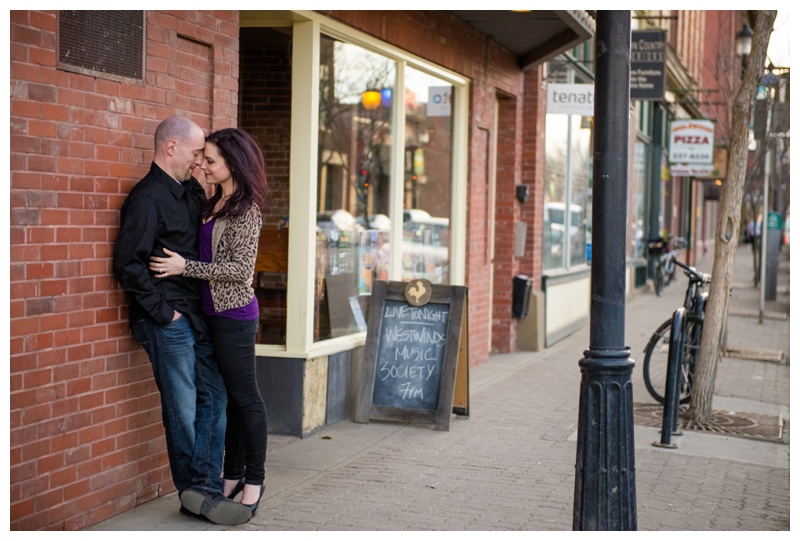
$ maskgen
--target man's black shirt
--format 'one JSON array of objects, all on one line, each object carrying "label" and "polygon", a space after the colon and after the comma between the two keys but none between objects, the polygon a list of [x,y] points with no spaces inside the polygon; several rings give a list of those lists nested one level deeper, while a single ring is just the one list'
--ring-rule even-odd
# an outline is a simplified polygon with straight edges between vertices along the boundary
[{"label": "man's black shirt", "polygon": [[179,183],[153,162],[149,173],[133,187],[122,207],[120,217],[120,231],[116,241],[114,253],[114,272],[131,301],[129,313],[131,323],[146,317],[162,325],[167,325],[172,321],[175,309],[188,318],[193,329],[204,332],[206,327],[199,309],[199,280],[182,276],[174,276],[158,279],[148,268],[150,255],[165,256],[163,248],[167,248],[190,260],[199,260],[198,235],[200,223],[201,203],[206,198],[202,188],[195,178]]}]

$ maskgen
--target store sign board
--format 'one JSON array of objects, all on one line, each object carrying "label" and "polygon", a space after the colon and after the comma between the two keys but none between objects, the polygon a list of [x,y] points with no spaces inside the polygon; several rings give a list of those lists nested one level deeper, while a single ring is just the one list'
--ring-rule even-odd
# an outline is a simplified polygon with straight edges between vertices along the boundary
[{"label": "store sign board", "polygon": [[781,229],[781,214],[777,212],[768,212],[767,225],[767,230],[777,230]]},{"label": "store sign board", "polygon": [[689,177],[708,178],[716,176],[717,171],[714,165],[694,164],[672,164],[670,167],[670,173],[672,176],[679,177],[685,176]]},{"label": "store sign board", "polygon": [[376,280],[370,300],[369,318],[362,367],[362,380],[355,417],[355,422],[366,423],[373,419],[381,421],[416,422],[434,425],[437,430],[448,430],[452,413],[468,414],[468,384],[467,319],[468,307],[465,287],[435,284],[423,279],[414,279],[409,282],[394,282]]},{"label": "store sign board", "polygon": [[590,117],[594,116],[594,84],[572,84],[550,83],[547,86],[547,106],[546,110],[547,114],[572,114]]},{"label": "store sign board", "polygon": [[663,100],[665,95],[666,63],[667,46],[666,41],[666,32],[662,30],[648,30],[644,31],[631,31],[631,61],[630,84],[630,100]]},{"label": "store sign board", "polygon": [[714,159],[714,121],[692,119],[694,120],[676,120],[671,123],[670,130],[669,159],[670,163],[685,164],[689,163],[700,164],[712,164]]}]

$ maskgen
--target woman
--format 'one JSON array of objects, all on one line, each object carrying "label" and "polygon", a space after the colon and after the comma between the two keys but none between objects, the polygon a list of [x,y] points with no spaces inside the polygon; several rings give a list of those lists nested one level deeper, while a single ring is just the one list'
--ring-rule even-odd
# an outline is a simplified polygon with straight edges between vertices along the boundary
[{"label": "woman", "polygon": [[206,139],[202,167],[206,182],[216,188],[203,209],[200,233],[199,261],[186,260],[174,251],[164,250],[169,257],[151,257],[150,268],[158,278],[180,275],[201,279],[201,308],[212,335],[217,362],[228,392],[227,425],[223,471],[224,483],[223,494],[231,499],[242,491],[241,503],[255,513],[264,490],[267,437],[267,413],[257,385],[255,369],[255,342],[259,321],[258,303],[249,281],[253,274],[261,225],[261,206],[266,188],[266,178],[263,155],[254,139],[241,129],[227,128],[212,133]]}]

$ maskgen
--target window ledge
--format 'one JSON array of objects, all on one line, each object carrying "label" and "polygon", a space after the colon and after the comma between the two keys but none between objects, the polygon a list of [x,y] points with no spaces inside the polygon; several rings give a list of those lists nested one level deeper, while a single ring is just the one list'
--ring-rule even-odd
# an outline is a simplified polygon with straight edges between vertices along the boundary
[{"label": "window ledge", "polygon": [[288,350],[285,346],[261,344],[256,344],[255,352],[257,357],[265,357],[307,359],[316,358],[354,349],[365,345],[367,332],[361,332],[316,343],[311,346],[307,351],[297,350]]},{"label": "window ledge", "polygon": [[567,269],[556,269],[544,271],[542,273],[543,278],[549,278],[547,279],[557,278],[565,276],[569,276],[579,274],[583,274],[591,270],[591,266],[588,264],[579,264],[571,267]]}]

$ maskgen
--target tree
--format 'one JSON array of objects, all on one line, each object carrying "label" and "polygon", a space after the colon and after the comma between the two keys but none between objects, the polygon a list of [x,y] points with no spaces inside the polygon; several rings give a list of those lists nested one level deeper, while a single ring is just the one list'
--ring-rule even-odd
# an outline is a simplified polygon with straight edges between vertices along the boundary
[{"label": "tree", "polygon": [[688,415],[691,420],[699,422],[709,421],[712,413],[712,402],[716,375],[725,325],[734,258],[738,244],[746,167],[750,113],[755,101],[758,84],[763,73],[768,45],[777,11],[756,11],[752,48],[741,86],[734,102],[731,126],[731,150],[728,160],[728,180],[721,196],[712,278],[706,309],[703,332]]}]

